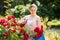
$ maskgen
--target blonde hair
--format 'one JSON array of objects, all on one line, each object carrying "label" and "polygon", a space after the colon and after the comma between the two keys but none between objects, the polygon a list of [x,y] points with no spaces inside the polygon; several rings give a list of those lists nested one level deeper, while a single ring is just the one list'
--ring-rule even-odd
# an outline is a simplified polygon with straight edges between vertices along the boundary
[{"label": "blonde hair", "polygon": [[33,7],[35,7],[37,11],[37,6],[36,4],[31,4],[30,8]]}]

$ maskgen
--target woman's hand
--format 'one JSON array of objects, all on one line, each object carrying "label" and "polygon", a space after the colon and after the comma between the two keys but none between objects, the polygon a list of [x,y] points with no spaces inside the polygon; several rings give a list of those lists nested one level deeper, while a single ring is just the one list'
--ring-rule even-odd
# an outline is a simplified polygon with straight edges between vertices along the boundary
[{"label": "woman's hand", "polygon": [[27,22],[28,19],[26,17],[26,16],[22,18],[18,21],[18,24],[21,26],[19,27],[24,27],[24,26]]},{"label": "woman's hand", "polygon": [[24,27],[24,26],[26,23],[26,21],[25,21],[21,23],[20,22],[20,27]]}]

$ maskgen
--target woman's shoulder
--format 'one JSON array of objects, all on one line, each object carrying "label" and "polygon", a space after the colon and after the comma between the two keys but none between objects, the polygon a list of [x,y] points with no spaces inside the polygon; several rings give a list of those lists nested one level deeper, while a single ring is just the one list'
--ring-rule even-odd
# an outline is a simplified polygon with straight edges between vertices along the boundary
[{"label": "woman's shoulder", "polygon": [[40,19],[40,16],[36,15],[37,18]]},{"label": "woman's shoulder", "polygon": [[31,15],[25,15],[24,18],[27,18]]}]

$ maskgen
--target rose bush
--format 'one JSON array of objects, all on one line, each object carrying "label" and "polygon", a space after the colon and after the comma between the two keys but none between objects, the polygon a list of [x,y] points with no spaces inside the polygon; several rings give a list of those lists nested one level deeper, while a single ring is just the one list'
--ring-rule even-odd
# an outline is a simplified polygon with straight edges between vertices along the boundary
[{"label": "rose bush", "polygon": [[[8,18],[7,19],[0,19],[0,38],[1,38],[1,40],[24,40],[24,36],[21,33],[23,32],[20,32],[20,30],[22,31],[20,27],[18,26],[18,23],[17,20],[15,19],[15,16],[8,16]],[[21,35],[20,34],[21,34]],[[19,35],[20,35],[20,36]]]},{"label": "rose bush", "polygon": [[[18,26],[18,23],[15,17],[16,16],[8,16],[8,18],[6,19],[0,19],[0,38],[3,38],[0,40],[28,40],[29,37],[32,36],[34,37],[35,36],[37,38],[41,37],[42,33],[43,33],[43,29],[41,28],[41,29],[37,27],[33,30],[35,31],[31,31],[31,29],[28,33],[24,25],[26,24],[24,23],[20,23]],[[40,26],[42,27],[44,26]],[[27,21],[26,20],[26,22],[27,22]],[[35,34],[36,33],[38,34]],[[33,35],[31,35],[31,34],[32,34]]]}]

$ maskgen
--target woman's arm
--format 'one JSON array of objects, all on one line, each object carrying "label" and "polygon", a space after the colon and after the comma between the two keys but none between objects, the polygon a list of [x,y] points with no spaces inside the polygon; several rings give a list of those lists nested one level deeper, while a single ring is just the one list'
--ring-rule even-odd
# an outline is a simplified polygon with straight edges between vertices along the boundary
[{"label": "woman's arm", "polygon": [[26,16],[22,17],[18,22],[19,24],[25,21],[26,20]]},{"label": "woman's arm", "polygon": [[43,32],[43,25],[42,25],[40,17],[38,17],[37,22],[37,26],[34,30],[34,32],[36,32],[37,33],[35,37],[38,38],[40,38],[42,36]]},{"label": "woman's arm", "polygon": [[24,27],[24,26],[27,22],[27,21],[26,17],[22,17],[24,18],[21,18],[20,22],[19,20],[18,22],[20,26],[20,27]]},{"label": "woman's arm", "polygon": [[39,26],[40,27],[42,23],[41,22],[40,16],[39,18],[38,16],[37,22],[37,26]]}]

